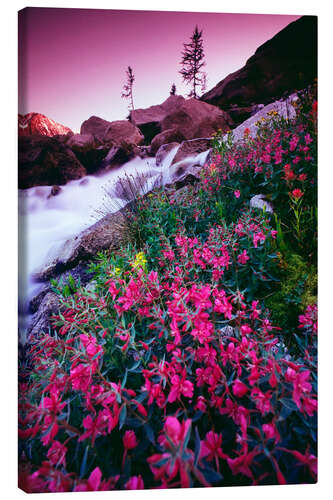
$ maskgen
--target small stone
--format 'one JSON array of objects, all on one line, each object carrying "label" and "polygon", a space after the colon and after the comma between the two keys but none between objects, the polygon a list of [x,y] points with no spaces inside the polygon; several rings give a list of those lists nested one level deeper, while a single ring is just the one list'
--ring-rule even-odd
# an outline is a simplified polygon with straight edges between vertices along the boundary
[{"label": "small stone", "polygon": [[226,326],[218,330],[219,333],[221,337],[229,337],[234,335],[234,328],[229,325]]},{"label": "small stone", "polygon": [[250,199],[250,207],[253,208],[258,208],[268,213],[273,213],[273,207],[270,202],[269,202],[265,199],[263,194],[259,194],[257,195],[256,195]]}]

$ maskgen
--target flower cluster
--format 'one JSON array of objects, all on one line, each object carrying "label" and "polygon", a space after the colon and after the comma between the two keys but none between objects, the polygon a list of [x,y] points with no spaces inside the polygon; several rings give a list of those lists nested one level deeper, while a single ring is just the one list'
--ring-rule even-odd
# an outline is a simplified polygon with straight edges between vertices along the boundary
[{"label": "flower cluster", "polygon": [[252,176],[264,188],[280,186],[273,201],[280,217],[289,209],[290,194],[305,210],[311,201],[314,174],[310,167],[314,157],[314,135],[297,122],[285,128],[273,113],[274,128],[262,123],[257,140],[246,134],[240,148],[232,148],[230,141],[223,151],[216,150],[213,168],[206,168],[206,176],[185,202],[171,201],[165,211],[165,198],[146,197],[141,206],[143,222],[151,209],[150,221],[141,224],[146,244],[140,248],[128,246],[116,255],[105,253],[96,267],[95,289],[80,287],[69,297],[62,297],[61,311],[52,318],[52,332],[31,338],[29,357],[31,371],[21,371],[19,432],[20,442],[20,485],[27,492],[92,491],[100,490],[299,483],[316,482],[316,425],[317,411],[316,362],[317,306],[309,303],[296,318],[296,327],[291,340],[273,319],[266,300],[280,292],[278,273],[283,259],[288,259],[287,245],[279,225],[274,226],[274,216],[247,206]]}]

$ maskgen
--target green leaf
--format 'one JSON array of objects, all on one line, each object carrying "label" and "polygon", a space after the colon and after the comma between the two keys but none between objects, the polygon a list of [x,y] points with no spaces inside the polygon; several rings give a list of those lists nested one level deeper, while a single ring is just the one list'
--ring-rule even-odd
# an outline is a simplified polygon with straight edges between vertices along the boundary
[{"label": "green leaf", "polygon": [[206,480],[210,483],[215,483],[221,481],[223,478],[223,476],[215,470],[208,466],[204,466],[206,467],[204,469],[200,469],[204,476]]},{"label": "green leaf", "polygon": [[126,371],[122,381],[121,388],[124,388],[126,384],[128,372],[128,369],[126,369]]},{"label": "green leaf", "polygon": [[197,464],[197,463],[200,456],[201,446],[201,441],[200,437],[197,426],[195,429],[195,448],[194,465],[196,468]]},{"label": "green leaf", "polygon": [[138,360],[138,361],[134,363],[132,367],[127,370],[128,372],[132,372],[136,370],[140,365],[141,363],[141,359]]},{"label": "green leaf", "polygon": [[184,440],[183,445],[183,450],[185,450],[188,444],[191,434],[191,429],[192,423],[190,423],[189,427]]},{"label": "green leaf", "polygon": [[125,403],[124,402],[120,411],[119,422],[119,428],[120,430],[123,426],[126,420],[127,412],[127,408]]},{"label": "green leaf", "polygon": [[293,411],[297,411],[298,409],[296,405],[293,400],[286,398],[280,398],[280,402],[283,403],[281,404],[290,410]]},{"label": "green leaf", "polygon": [[87,458],[88,457],[89,445],[87,445],[85,449],[85,450],[81,464],[80,469],[80,478],[83,478],[85,474],[86,470]]},{"label": "green leaf", "polygon": [[144,427],[145,432],[149,441],[154,445],[155,443],[154,433],[152,427],[148,424],[147,423]]}]

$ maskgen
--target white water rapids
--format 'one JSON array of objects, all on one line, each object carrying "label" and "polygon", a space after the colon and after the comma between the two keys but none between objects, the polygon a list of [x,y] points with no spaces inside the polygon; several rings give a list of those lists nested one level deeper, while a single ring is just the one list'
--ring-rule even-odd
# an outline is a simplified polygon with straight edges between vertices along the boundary
[{"label": "white water rapids", "polygon": [[109,201],[109,212],[113,212],[125,205],[126,201],[118,197],[115,191],[117,181],[127,176],[134,177],[141,174],[148,174],[141,194],[149,192],[157,182],[163,185],[168,184],[176,180],[172,174],[180,164],[188,166],[195,165],[204,165],[209,151],[185,159],[171,166],[172,161],[176,154],[179,146],[175,146],[165,157],[158,167],[154,158],[148,158],[142,159],[137,157],[123,165],[112,169],[98,175],[89,175],[78,180],[74,180],[61,187],[61,191],[56,195],[51,195],[52,186],[39,186],[19,191],[19,326],[22,331],[26,328],[28,307],[29,302],[43,284],[34,282],[32,275],[51,259],[57,256],[57,252],[66,240],[73,237],[96,222],[107,213],[101,208],[107,197]]}]

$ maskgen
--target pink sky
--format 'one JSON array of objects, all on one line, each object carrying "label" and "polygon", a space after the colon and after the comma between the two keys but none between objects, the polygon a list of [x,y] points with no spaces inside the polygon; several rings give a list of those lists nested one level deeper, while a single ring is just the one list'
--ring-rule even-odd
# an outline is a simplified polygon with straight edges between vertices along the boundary
[{"label": "pink sky", "polygon": [[132,66],[136,80],[134,86],[134,102],[136,109],[160,103],[168,97],[172,82],[176,84],[178,94],[186,95],[188,91],[179,74],[181,53],[184,42],[188,42],[196,24],[202,29],[206,57],[207,91],[230,73],[242,67],[259,46],[300,16],[275,15],[194,13],[77,9],[29,8],[19,12],[19,113],[39,112],[70,128],[75,132],[79,132],[81,123],[94,114],[110,121],[125,119],[128,114],[127,101],[120,98],[127,65]]}]

